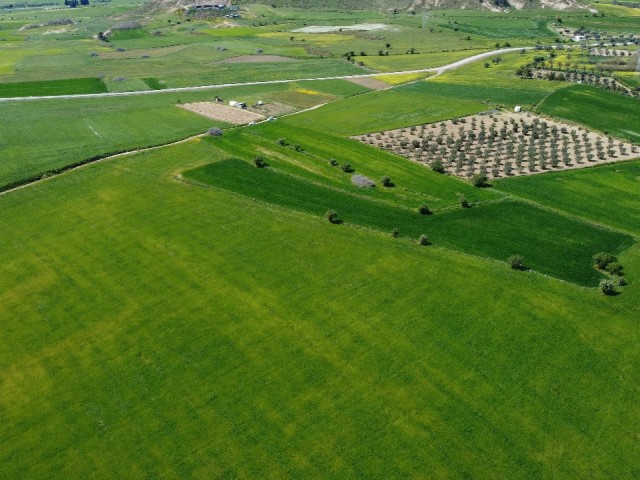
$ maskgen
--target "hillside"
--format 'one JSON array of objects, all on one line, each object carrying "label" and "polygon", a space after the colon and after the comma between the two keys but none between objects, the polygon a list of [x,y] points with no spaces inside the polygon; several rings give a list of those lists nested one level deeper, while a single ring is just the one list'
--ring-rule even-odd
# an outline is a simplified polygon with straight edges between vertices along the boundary
[{"label": "hillside", "polygon": [[233,4],[242,5],[259,3],[282,7],[330,9],[385,10],[391,9],[406,10],[420,10],[424,8],[451,9],[485,9],[499,11],[511,9],[538,8],[549,8],[559,10],[574,9],[582,7],[577,0],[452,0],[363,0],[355,2],[351,0],[235,0]]}]

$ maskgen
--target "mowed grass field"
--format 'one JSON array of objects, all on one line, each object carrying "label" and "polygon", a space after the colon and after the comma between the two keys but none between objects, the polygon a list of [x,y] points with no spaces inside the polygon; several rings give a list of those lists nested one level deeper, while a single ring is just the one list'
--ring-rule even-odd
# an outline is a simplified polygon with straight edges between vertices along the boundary
[{"label": "mowed grass field", "polygon": [[0,473],[6,478],[225,478],[406,478],[436,471],[441,478],[634,477],[638,458],[636,393],[640,372],[635,359],[638,340],[638,247],[628,254],[630,288],[616,298],[538,275],[512,271],[505,265],[344,226],[334,226],[319,218],[263,204],[216,189],[199,188],[173,179],[176,172],[206,164],[218,155],[208,141],[190,143],[94,165],[0,197],[4,236],[0,240],[0,316],[3,320],[0,367]]}]

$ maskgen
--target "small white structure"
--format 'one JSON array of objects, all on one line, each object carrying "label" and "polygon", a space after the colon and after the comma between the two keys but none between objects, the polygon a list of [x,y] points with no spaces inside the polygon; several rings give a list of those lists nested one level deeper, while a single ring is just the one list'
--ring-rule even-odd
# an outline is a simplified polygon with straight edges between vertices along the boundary
[{"label": "small white structure", "polygon": [[584,41],[586,40],[586,36],[584,35],[576,35],[572,37],[572,41],[577,42]]},{"label": "small white structure", "polygon": [[242,102],[234,101],[236,100],[232,100],[230,101],[229,102],[229,106],[243,109],[247,107],[246,103]]},{"label": "small white structure", "polygon": [[516,113],[520,113],[522,109],[521,106],[517,105],[516,107],[515,105],[514,112]]}]

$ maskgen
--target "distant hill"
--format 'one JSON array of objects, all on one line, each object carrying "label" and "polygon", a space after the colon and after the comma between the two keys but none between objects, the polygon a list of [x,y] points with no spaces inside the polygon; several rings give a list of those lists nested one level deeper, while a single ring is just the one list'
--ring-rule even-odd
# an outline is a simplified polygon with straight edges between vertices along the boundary
[{"label": "distant hill", "polygon": [[496,11],[503,11],[511,9],[540,8],[547,8],[561,10],[582,8],[578,0],[234,0],[232,4],[239,5],[260,3],[282,7],[311,8],[319,9],[374,10],[383,10],[396,9],[400,11],[420,10],[424,8],[449,9],[486,9]]}]

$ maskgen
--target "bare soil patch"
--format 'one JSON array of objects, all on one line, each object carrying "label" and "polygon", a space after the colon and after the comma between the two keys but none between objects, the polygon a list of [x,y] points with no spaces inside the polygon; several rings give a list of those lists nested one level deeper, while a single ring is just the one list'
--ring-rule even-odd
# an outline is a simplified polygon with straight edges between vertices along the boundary
[{"label": "bare soil patch", "polygon": [[181,104],[177,106],[211,119],[222,121],[238,125],[247,124],[253,121],[260,121],[264,119],[264,115],[247,110],[228,106],[213,102],[194,102],[196,103]]},{"label": "bare soil patch", "polygon": [[277,63],[282,62],[291,62],[296,60],[289,57],[280,56],[274,55],[245,55],[241,56],[233,57],[221,60],[216,63],[269,63],[273,62]]},{"label": "bare soil patch", "polygon": [[385,89],[390,87],[390,85],[382,81],[369,77],[363,77],[359,78],[351,78],[347,80],[355,84],[357,84],[373,90],[380,90]]},{"label": "bare soil patch", "polygon": [[383,30],[391,28],[386,24],[368,24],[365,23],[361,24],[344,26],[309,26],[293,30],[291,32],[300,33],[330,33],[344,31],[368,31]]},{"label": "bare soil patch", "polygon": [[589,167],[600,164],[629,160],[640,157],[640,147],[576,126],[525,113],[509,113],[493,112],[477,115],[394,130],[356,136],[355,139],[432,167],[440,163],[445,172],[467,179],[477,174],[483,174],[490,178],[499,178]]}]

